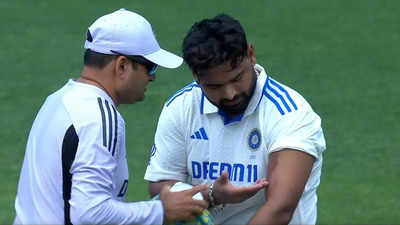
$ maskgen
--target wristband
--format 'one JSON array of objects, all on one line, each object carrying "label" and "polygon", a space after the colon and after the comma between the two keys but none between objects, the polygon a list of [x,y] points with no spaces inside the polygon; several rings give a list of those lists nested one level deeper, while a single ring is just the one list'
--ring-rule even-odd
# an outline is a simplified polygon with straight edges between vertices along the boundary
[{"label": "wristband", "polygon": [[209,187],[208,195],[210,206],[211,207],[212,207],[216,206],[215,197],[214,199],[213,192],[213,187],[214,183],[212,183]]}]

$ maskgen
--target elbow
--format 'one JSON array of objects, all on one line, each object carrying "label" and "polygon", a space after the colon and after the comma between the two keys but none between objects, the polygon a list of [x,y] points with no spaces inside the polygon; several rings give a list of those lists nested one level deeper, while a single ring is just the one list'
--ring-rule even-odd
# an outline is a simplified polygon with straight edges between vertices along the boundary
[{"label": "elbow", "polygon": [[72,224],[95,224],[92,217],[90,216],[89,215],[89,209],[84,206],[80,206],[76,207],[71,206],[70,211],[70,219]]},{"label": "elbow", "polygon": [[154,182],[149,181],[148,184],[148,191],[152,199],[155,195],[156,195],[159,193],[156,191],[154,186],[155,186]]},{"label": "elbow", "polygon": [[274,211],[270,211],[266,212],[256,213],[251,219],[248,223],[248,225],[257,225],[261,224],[268,225],[266,224],[277,225],[288,225],[291,220],[293,213],[291,213],[286,211],[272,212]]},{"label": "elbow", "polygon": [[273,225],[282,224],[289,224],[291,220],[294,213],[294,209],[290,207],[280,207],[272,206],[267,204],[262,207],[253,217],[249,222],[249,224],[275,224]]},{"label": "elbow", "polygon": [[289,224],[289,223],[291,220],[293,215],[293,211],[284,211],[279,213],[279,217],[281,218],[281,223],[279,224]]},{"label": "elbow", "polygon": [[98,205],[94,207],[88,207],[88,205],[84,204],[80,206],[71,206],[70,211],[70,219],[72,224],[99,224],[104,223],[104,221],[101,215],[106,215],[101,213],[101,207],[102,206]]},{"label": "elbow", "polygon": [[275,209],[275,216],[277,223],[275,224],[289,224],[289,223],[291,220],[295,210],[295,207],[291,207],[287,206],[289,207],[280,207]]},{"label": "elbow", "polygon": [[149,193],[152,198],[160,193],[162,188],[165,184],[170,183],[168,182],[155,182],[149,181],[149,184],[148,189]]}]

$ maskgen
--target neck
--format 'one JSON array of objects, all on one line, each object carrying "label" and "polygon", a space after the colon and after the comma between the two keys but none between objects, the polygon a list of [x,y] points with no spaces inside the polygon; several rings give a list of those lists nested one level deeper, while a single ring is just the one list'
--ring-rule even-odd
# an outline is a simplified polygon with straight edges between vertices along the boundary
[{"label": "neck", "polygon": [[[101,89],[107,93],[107,95],[111,97],[111,98],[117,107],[119,104],[116,97],[110,89],[111,88],[107,88],[107,82],[103,81],[101,78],[101,72],[96,73],[90,72],[91,69],[84,68],[84,69],[81,75],[76,81],[88,84],[93,85]],[[95,74],[96,74],[96,76],[92,75]]]}]

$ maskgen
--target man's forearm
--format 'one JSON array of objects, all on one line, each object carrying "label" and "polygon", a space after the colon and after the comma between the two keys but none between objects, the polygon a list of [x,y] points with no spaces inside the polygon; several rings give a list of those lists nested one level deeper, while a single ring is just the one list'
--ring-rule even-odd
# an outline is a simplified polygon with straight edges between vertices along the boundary
[{"label": "man's forearm", "polygon": [[280,208],[274,207],[276,208],[269,206],[267,202],[266,204],[257,211],[250,220],[248,224],[251,225],[271,224],[275,225],[282,224],[287,224],[289,223],[291,219],[294,211],[288,208]]},{"label": "man's forearm", "polygon": [[74,224],[162,224],[163,222],[164,210],[161,201],[152,201],[130,202],[132,203],[122,202],[111,198],[94,205],[89,205],[82,202],[74,201],[71,207],[71,222]]},{"label": "man's forearm", "polygon": [[149,192],[152,198],[153,197],[160,193],[163,186],[168,185],[172,186],[177,182],[179,182],[176,180],[165,180],[167,181],[151,182],[150,180],[149,185]]}]

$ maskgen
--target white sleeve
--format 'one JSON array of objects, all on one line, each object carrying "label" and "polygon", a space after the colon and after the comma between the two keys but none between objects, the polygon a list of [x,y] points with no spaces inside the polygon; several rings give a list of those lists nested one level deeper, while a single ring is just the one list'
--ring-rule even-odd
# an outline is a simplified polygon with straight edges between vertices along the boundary
[{"label": "white sleeve", "polygon": [[321,126],[321,119],[312,109],[307,102],[303,98],[303,104],[295,111],[282,116],[274,126],[273,130],[271,132],[272,136],[269,148],[269,152],[275,152],[284,149],[293,149],[305,152],[317,158],[319,158],[321,154],[326,148],[325,140]]},{"label": "white sleeve", "polygon": [[160,115],[156,132],[150,160],[144,178],[146,180],[154,182],[162,180],[171,180],[186,181],[187,175],[187,163],[185,137],[185,132],[182,120],[185,116],[183,110],[176,104],[168,106],[165,105]]},{"label": "white sleeve", "polygon": [[126,203],[113,198],[112,192],[115,187],[112,180],[115,169],[117,166],[117,162],[107,148],[103,146],[99,138],[102,134],[100,125],[93,123],[86,126],[78,132],[79,141],[76,155],[70,170],[72,176],[72,180],[70,206],[70,216],[72,224],[162,224],[164,215],[163,207],[161,201],[147,201],[130,203]]}]

